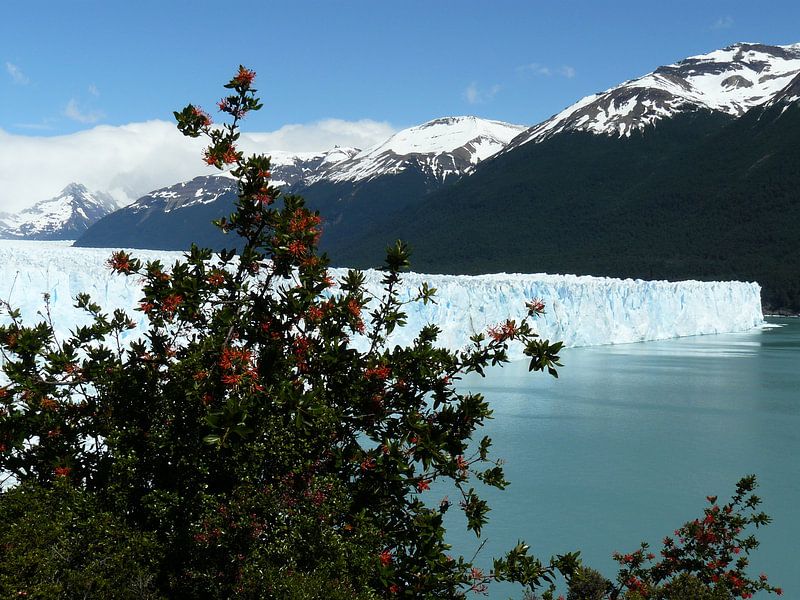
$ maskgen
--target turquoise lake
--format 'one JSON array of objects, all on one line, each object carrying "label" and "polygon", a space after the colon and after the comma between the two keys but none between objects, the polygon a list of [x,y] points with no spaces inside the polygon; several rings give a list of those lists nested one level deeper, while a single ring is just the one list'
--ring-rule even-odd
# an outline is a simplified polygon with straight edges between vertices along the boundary
[{"label": "turquoise lake", "polygon": [[[527,363],[518,362],[490,372],[485,379],[468,377],[461,388],[483,393],[493,406],[494,418],[485,429],[494,441],[492,456],[505,459],[506,477],[512,484],[504,491],[482,490],[491,505],[490,522],[479,540],[465,530],[460,510],[448,512],[448,538],[456,552],[470,558],[484,538],[488,540],[476,560],[484,566],[522,538],[540,558],[580,548],[584,561],[613,579],[617,570],[611,552],[636,550],[640,541],[648,541],[659,552],[661,539],[686,521],[701,515],[708,495],[718,495],[725,502],[741,476],[756,473],[763,510],[773,518],[772,524],[755,532],[762,545],[751,555],[751,576],[765,571],[773,584],[784,587],[784,598],[800,599],[800,319],[768,319],[772,327],[745,333],[701,336],[634,344],[568,349],[563,352],[559,379],[527,372]],[[489,598],[522,598],[520,588],[497,584],[490,588]]]}]

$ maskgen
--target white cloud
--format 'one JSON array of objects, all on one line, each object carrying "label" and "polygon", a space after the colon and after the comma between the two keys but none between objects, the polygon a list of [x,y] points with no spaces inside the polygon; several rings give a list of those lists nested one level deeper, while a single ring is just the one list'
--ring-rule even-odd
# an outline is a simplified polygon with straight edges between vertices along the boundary
[{"label": "white cloud", "polygon": [[88,88],[88,92],[93,96],[97,97],[101,94],[95,84],[90,84]]},{"label": "white cloud", "polygon": [[569,79],[576,77],[576,71],[574,67],[567,65],[563,65],[565,66],[560,67],[558,71],[559,74]]},{"label": "white cloud", "polygon": [[529,63],[531,64],[524,65],[517,67],[517,70],[522,73],[528,73],[538,75],[549,76],[553,73],[548,66],[542,65],[538,63]]},{"label": "white cloud", "polygon": [[490,88],[484,89],[479,88],[477,82],[473,82],[469,84],[464,92],[464,97],[469,104],[481,104],[491,101],[501,89],[500,84],[493,84]]},{"label": "white cloud", "polygon": [[288,124],[273,132],[251,133],[241,135],[244,143],[243,149],[253,152],[278,151],[302,152],[328,150],[336,145],[363,149],[384,141],[397,131],[387,123],[365,119],[357,121],[348,121],[337,119],[327,119],[307,124]]},{"label": "white cloud", "polygon": [[5,62],[6,70],[11,77],[13,82],[21,85],[25,85],[29,83],[29,78],[23,73],[19,67],[9,62]]},{"label": "white cloud", "polygon": [[727,29],[733,26],[735,20],[731,16],[727,15],[719,18],[712,24],[711,28],[715,30],[723,29]]},{"label": "white cloud", "polygon": [[539,63],[530,63],[528,64],[517,67],[517,72],[524,74],[529,74],[548,77],[554,75],[558,75],[570,79],[576,77],[576,71],[574,67],[568,65],[564,65],[557,68],[553,68]]},{"label": "white cloud", "polygon": [[[16,212],[41,200],[52,197],[71,182],[83,183],[91,190],[108,191],[120,202],[128,203],[152,190],[186,180],[198,175],[216,173],[216,169],[205,166],[201,158],[204,142],[202,138],[193,139],[182,136],[173,124],[163,121],[150,121],[120,126],[101,125],[69,135],[55,136],[36,136],[12,134],[0,129],[0,212]],[[327,150],[335,145],[367,147],[383,141],[396,131],[389,124],[370,120],[352,121],[330,119],[314,123],[287,125],[273,132],[242,134],[239,146],[245,151],[267,153],[278,150],[301,152]]]},{"label": "white cloud", "polygon": [[91,111],[85,112],[81,109],[79,107],[75,99],[71,99],[68,103],[64,110],[64,115],[71,119],[84,124],[92,124],[102,119],[105,115],[99,111]]}]

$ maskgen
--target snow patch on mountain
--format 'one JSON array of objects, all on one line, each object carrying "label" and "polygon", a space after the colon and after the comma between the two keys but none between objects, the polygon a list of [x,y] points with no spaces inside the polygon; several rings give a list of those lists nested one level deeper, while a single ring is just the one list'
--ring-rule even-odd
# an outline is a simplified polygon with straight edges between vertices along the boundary
[{"label": "snow patch on mountain", "polygon": [[417,166],[426,174],[441,182],[452,176],[459,176],[470,171],[480,162],[500,151],[516,136],[527,128],[523,126],[469,116],[459,116],[436,119],[398,132],[382,143],[364,150],[324,171],[312,181],[327,180],[343,182],[368,180],[379,176],[398,173],[412,166]]},{"label": "snow patch on mountain", "polygon": [[[237,180],[226,170],[209,175],[205,175],[148,193],[124,209],[136,213],[145,211],[160,210],[166,213],[194,206],[216,202],[224,196],[232,198],[237,192]],[[360,150],[353,148],[337,147],[325,152],[293,152],[275,151],[267,154],[271,159],[271,185],[283,188],[301,187],[318,174],[356,155]]]},{"label": "snow patch on mountain", "polygon": [[[502,274],[475,276],[426,275],[407,273],[402,280],[401,299],[410,299],[422,283],[427,282],[437,289],[436,303],[406,305],[409,325],[396,333],[390,343],[409,344],[424,325],[432,323],[443,329],[439,343],[454,350],[469,343],[469,337],[509,318],[520,320],[526,312],[525,302],[540,297],[546,305],[546,314],[535,322],[536,331],[544,338],[563,341],[569,346],[625,343],[693,335],[742,331],[763,325],[759,287],[756,283],[687,281],[679,282],[628,280],[568,275],[529,274]],[[107,311],[117,308],[127,309],[139,328],[124,334],[127,340],[140,335],[146,326],[144,314],[134,311],[142,297],[139,279],[111,274],[106,265],[111,249],[77,248],[56,242],[1,241],[0,246],[0,297],[20,308],[27,322],[39,320],[37,312],[44,309],[43,293],[49,294],[51,313],[62,340],[74,326],[88,324],[88,316],[73,307],[75,294],[86,292]],[[182,252],[134,250],[134,255],[143,260],[161,260],[167,267],[184,256]],[[380,294],[382,273],[370,270],[365,273],[369,292]],[[331,269],[331,275],[338,280],[346,274],[345,269]],[[522,357],[518,347],[515,356]]]},{"label": "snow patch on mountain", "polygon": [[690,57],[670,65],[660,67],[653,72],[600,93],[588,96],[545,121],[531,128],[512,142],[509,149],[531,141],[538,142],[565,131],[583,131],[598,134],[626,136],[677,114],[700,110],[715,111],[738,117],[750,109],[767,103],[790,83],[800,72],[800,44],[775,46],[753,43],[739,43],[707,54]]},{"label": "snow patch on mountain", "polygon": [[271,167],[272,179],[271,184],[280,187],[301,187],[316,179],[320,173],[332,168],[336,165],[351,158],[360,152],[358,148],[342,147],[337,146],[332,149],[324,152],[307,152],[303,153],[279,151],[267,152],[271,159]]},{"label": "snow patch on mountain", "polygon": [[167,213],[192,206],[214,202],[226,194],[231,195],[236,193],[237,185],[236,180],[227,174],[222,173],[213,175],[199,176],[191,180],[153,191],[140,198],[122,210],[135,214],[155,210],[159,210]]}]

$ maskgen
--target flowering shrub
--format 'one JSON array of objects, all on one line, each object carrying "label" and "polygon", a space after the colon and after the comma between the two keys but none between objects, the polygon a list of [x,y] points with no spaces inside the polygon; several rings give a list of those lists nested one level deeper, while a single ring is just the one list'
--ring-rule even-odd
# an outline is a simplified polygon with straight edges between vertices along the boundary
[{"label": "flowering shrub", "polygon": [[[391,347],[390,334],[407,321],[399,289],[410,251],[400,242],[388,249],[380,297],[371,298],[362,273],[352,270],[335,283],[317,249],[321,220],[298,196],[284,196],[270,184],[270,158],[244,155],[236,148],[239,121],[262,106],[254,94],[254,72],[241,66],[217,106],[231,121],[216,127],[207,113],[193,104],[175,113],[180,131],[191,137],[207,136],[211,142],[203,155],[207,164],[229,169],[240,187],[236,211],[216,225],[244,241],[241,253],[192,248],[171,267],[115,251],[107,263],[114,272],[143,281],[140,309],[149,322],[143,338],[125,345],[120,338],[136,324],[123,310],[107,314],[85,294],[75,300],[92,318],[91,325],[76,328],[68,339],[57,339],[47,310],[43,321],[28,327],[14,308],[5,305],[10,323],[0,327],[0,347],[9,384],[0,388],[0,469],[7,489],[0,494],[0,545],[0,596],[54,598],[451,598],[486,593],[492,581],[519,582],[531,597],[553,598],[557,574],[566,577],[570,599],[748,598],[759,589],[782,594],[763,577],[748,578],[746,557],[758,542],[743,529],[767,523],[767,516],[756,512],[755,478],[743,478],[732,501],[720,507],[711,496],[704,517],[685,525],[665,541],[659,562],[646,548],[616,557],[621,566],[616,586],[579,563],[577,552],[539,561],[522,541],[485,572],[462,557],[450,557],[442,517],[456,503],[471,530],[480,535],[490,509],[474,487],[475,480],[500,489],[506,486],[501,462],[489,458],[491,439],[476,436],[491,412],[484,397],[456,389],[461,376],[507,362],[509,343],[522,343],[531,370],[557,374],[561,344],[538,339],[529,321],[546,310],[542,300],[530,299],[527,319],[501,323],[472,338],[470,347],[456,352],[436,347],[438,328],[426,325],[408,348]],[[449,481],[458,500],[431,497],[434,481]],[[433,302],[435,290],[423,285],[411,302]]]},{"label": "flowering shrub", "polygon": [[[321,220],[298,196],[284,195],[270,184],[270,159],[265,156],[245,156],[236,148],[239,121],[261,106],[252,87],[255,74],[242,66],[225,87],[231,92],[217,106],[231,122],[215,126],[207,113],[193,104],[174,114],[184,135],[210,138],[203,157],[208,164],[229,169],[240,185],[236,212],[216,224],[244,241],[240,254],[192,248],[172,267],[117,251],[108,260],[113,272],[143,281],[140,309],[149,322],[143,338],[126,345],[119,340],[134,322],[123,310],[107,314],[85,294],[75,300],[92,318],[92,325],[76,328],[68,339],[56,339],[50,319],[28,327],[9,306],[10,323],[0,328],[0,343],[9,384],[0,389],[0,470],[23,485],[14,493],[46,493],[60,485],[75,492],[53,497],[65,515],[79,500],[114,518],[121,536],[143,536],[152,549],[148,590],[156,597],[218,598],[311,597],[332,598],[455,597],[498,580],[517,581],[532,590],[551,581],[557,570],[569,574],[578,560],[571,553],[542,564],[521,543],[484,573],[462,557],[450,558],[442,522],[451,502],[430,497],[434,481],[451,481],[469,529],[480,534],[490,508],[474,488],[474,479],[499,489],[507,485],[500,462],[489,458],[490,438],[472,440],[491,413],[485,398],[456,389],[460,376],[506,362],[509,342],[522,343],[533,370],[556,373],[561,345],[538,339],[528,320],[505,323],[473,337],[469,348],[455,352],[436,347],[438,328],[425,326],[408,348],[391,347],[388,336],[406,320],[398,290],[410,253],[401,242],[388,249],[380,298],[370,298],[361,272],[351,271],[334,283],[317,248]],[[46,592],[35,569],[13,574],[8,548],[0,549],[3,597]],[[432,302],[435,290],[422,285],[413,301]],[[545,310],[540,300],[531,299],[529,319]],[[64,544],[85,543],[67,529]],[[359,352],[352,342],[360,335],[368,349]],[[84,567],[62,564],[60,574]],[[0,503],[10,502],[13,494],[3,493]]]},{"label": "flowering shrub", "polygon": [[748,526],[760,527],[770,522],[766,513],[755,511],[762,500],[753,493],[756,487],[756,477],[751,475],[740,480],[731,501],[721,506],[717,503],[717,496],[707,496],[709,506],[704,509],[704,516],[687,523],[673,533],[675,537],[665,537],[659,559],[649,550],[649,545],[645,542],[636,551],[625,554],[615,553],[614,558],[621,566],[617,579],[618,585],[611,597],[616,599],[622,591],[626,591],[625,598],[634,599],[726,598],[752,598],[757,591],[765,591],[782,596],[782,589],[769,584],[766,574],[751,579],[746,572],[749,553],[759,545],[754,535],[744,533]]}]

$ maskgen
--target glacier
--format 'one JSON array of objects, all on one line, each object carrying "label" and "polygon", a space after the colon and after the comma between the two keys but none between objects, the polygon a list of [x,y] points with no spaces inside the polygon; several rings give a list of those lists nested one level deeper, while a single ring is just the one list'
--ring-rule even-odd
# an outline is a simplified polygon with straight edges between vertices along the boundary
[{"label": "glacier", "polygon": [[[391,343],[403,345],[411,342],[422,326],[432,322],[441,328],[440,344],[454,350],[469,343],[469,337],[509,318],[520,320],[526,315],[525,302],[539,297],[546,304],[546,313],[533,322],[539,335],[552,341],[563,341],[567,347],[628,343],[695,335],[744,331],[764,325],[758,284],[741,282],[651,281],[568,275],[534,274],[497,274],[474,276],[430,275],[407,273],[400,297],[410,300],[424,281],[437,290],[435,304],[412,303],[406,307],[409,325],[392,336]],[[40,320],[45,311],[44,294],[49,294],[50,313],[58,336],[63,339],[75,325],[89,324],[89,318],[74,306],[74,296],[85,291],[108,312],[117,308],[127,309],[138,325],[128,336],[139,336],[147,323],[144,314],[134,310],[142,299],[138,278],[112,274],[106,265],[112,249],[74,248],[67,242],[43,242],[0,240],[0,298],[20,310],[27,325]],[[183,257],[183,252],[129,250],[143,260],[159,259],[167,267]],[[379,293],[382,273],[368,269],[365,274],[369,291]],[[345,274],[345,269],[331,269],[331,274],[336,280]],[[521,358],[521,347],[511,350],[511,358]],[[0,322],[7,322],[7,316],[0,316]]]}]

